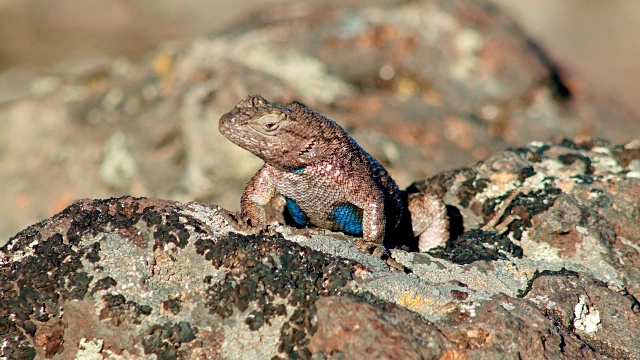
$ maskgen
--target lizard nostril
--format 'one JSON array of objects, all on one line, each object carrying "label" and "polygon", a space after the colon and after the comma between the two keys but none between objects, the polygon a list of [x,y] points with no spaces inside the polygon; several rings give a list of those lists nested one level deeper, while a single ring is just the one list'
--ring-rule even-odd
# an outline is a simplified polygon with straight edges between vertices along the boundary
[{"label": "lizard nostril", "polygon": [[237,117],[234,115],[226,114],[221,117],[221,123],[224,125],[233,125],[236,123]]}]

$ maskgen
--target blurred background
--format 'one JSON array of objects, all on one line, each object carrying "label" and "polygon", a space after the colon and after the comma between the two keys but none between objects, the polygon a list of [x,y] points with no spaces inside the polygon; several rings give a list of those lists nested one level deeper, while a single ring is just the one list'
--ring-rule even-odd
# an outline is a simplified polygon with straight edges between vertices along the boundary
[{"label": "blurred background", "polygon": [[[0,0],[0,71],[16,68],[40,68],[65,60],[90,56],[123,56],[134,60],[140,58],[163,41],[187,37],[222,29],[260,7],[291,2],[284,0],[184,0],[179,2],[167,0],[114,0],[107,2],[96,0]],[[567,71],[574,75],[595,91],[618,99],[636,113],[640,113],[640,65],[640,2],[625,0],[494,0],[495,3],[505,8],[520,24]],[[311,0],[317,3],[345,3],[333,0]]]},{"label": "blurred background", "polygon": [[[132,181],[123,187],[98,174],[104,167],[106,154],[127,141],[117,130],[120,124],[104,128],[105,136],[98,136],[84,124],[82,136],[87,139],[96,136],[94,142],[102,144],[96,150],[78,145],[93,169],[69,167],[74,155],[46,137],[58,132],[61,123],[43,120],[35,131],[28,119],[33,111],[25,105],[17,105],[13,100],[23,87],[45,94],[52,85],[46,81],[34,83],[33,78],[59,67],[70,69],[91,59],[124,59],[124,65],[146,60],[157,55],[158,44],[190,38],[224,29],[264,6],[288,4],[286,0],[249,0],[241,1],[219,0],[114,0],[107,2],[96,0],[0,0],[0,111],[3,107],[9,115],[0,118],[0,163],[3,167],[1,196],[7,196],[0,211],[0,245],[18,231],[63,209],[73,200],[82,197],[106,197],[121,194],[128,194],[214,202],[235,210],[243,184],[239,183],[230,191],[218,190],[219,196],[195,196],[196,191],[177,193],[174,188],[163,187],[157,174],[149,181]],[[625,0],[495,0],[496,4],[506,10],[532,39],[539,43],[568,79],[573,90],[584,89],[607,98],[636,114],[640,114],[640,65],[640,2]],[[163,173],[174,185],[185,167],[182,152],[172,136],[171,125],[158,124],[159,139],[153,154],[161,160],[171,158],[179,170]],[[404,173],[394,167],[394,150],[367,136],[366,129],[357,141],[369,142],[369,148],[384,148],[383,153],[373,155],[382,158],[402,187],[444,168],[438,165]],[[52,153],[43,161],[31,161],[31,154],[39,151]],[[166,59],[157,56],[153,61],[155,71],[161,73]],[[448,167],[468,165],[473,159],[447,162]],[[86,177],[86,181],[77,183],[56,179],[60,176],[75,179]],[[310,3],[341,4],[346,2],[331,0],[314,0]],[[138,165],[132,176],[143,173],[145,165]],[[473,154],[475,159],[486,156],[487,152],[479,151]],[[149,128],[141,125],[141,133],[150,132]],[[27,145],[30,136],[38,145]],[[95,181],[101,176],[103,184],[96,185]],[[423,155],[433,157],[433,153],[423,151]],[[352,121],[352,126],[357,129],[360,124]],[[25,124],[15,120],[25,118]],[[68,126],[79,126],[76,121]],[[126,172],[127,166],[118,169]],[[56,164],[49,169],[46,164]],[[36,136],[39,131],[43,140]]]}]

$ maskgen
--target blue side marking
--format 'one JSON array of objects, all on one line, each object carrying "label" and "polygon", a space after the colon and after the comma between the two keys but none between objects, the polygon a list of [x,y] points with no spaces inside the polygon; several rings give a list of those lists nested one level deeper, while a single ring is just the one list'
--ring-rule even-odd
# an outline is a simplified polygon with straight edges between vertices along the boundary
[{"label": "blue side marking", "polygon": [[295,201],[289,198],[285,197],[287,207],[293,219],[298,225],[303,226],[305,225],[307,221],[306,216],[302,210],[300,208],[295,202]]},{"label": "blue side marking", "polygon": [[298,174],[302,173],[305,169],[305,167],[301,167],[303,168],[293,169],[291,169],[290,172],[297,174]]},{"label": "blue side marking", "polygon": [[363,236],[362,215],[362,210],[354,205],[352,204],[343,204],[335,208],[331,213],[335,220],[337,224],[341,227],[343,232],[350,235],[357,236]]}]

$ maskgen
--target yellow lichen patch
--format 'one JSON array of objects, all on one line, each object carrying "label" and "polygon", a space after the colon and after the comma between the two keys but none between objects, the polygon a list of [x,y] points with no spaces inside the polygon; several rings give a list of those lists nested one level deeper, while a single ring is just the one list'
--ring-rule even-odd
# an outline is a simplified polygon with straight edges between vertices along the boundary
[{"label": "yellow lichen patch", "polygon": [[154,58],[153,63],[153,68],[154,72],[158,75],[162,82],[169,82],[173,79],[172,73],[173,63],[173,59],[170,55],[166,54],[160,54]]},{"label": "yellow lichen patch", "polygon": [[420,90],[420,84],[415,80],[411,78],[403,76],[400,76],[396,78],[394,89],[396,94],[402,98],[405,98],[415,94]]},{"label": "yellow lichen patch", "polygon": [[456,304],[448,302],[446,303],[437,301],[433,298],[429,297],[425,297],[411,293],[403,293],[398,300],[398,304],[410,310],[423,314],[450,314],[458,308]]},{"label": "yellow lichen patch", "polygon": [[403,293],[398,300],[398,303],[403,306],[410,310],[415,311],[419,313],[433,313],[434,301],[432,298],[424,298],[418,295],[413,294],[409,293]]}]

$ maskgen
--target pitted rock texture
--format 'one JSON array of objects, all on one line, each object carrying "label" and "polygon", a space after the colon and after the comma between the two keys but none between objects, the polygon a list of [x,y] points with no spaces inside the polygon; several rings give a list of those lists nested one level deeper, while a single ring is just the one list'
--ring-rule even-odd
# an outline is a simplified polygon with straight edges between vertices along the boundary
[{"label": "pitted rock texture", "polygon": [[[639,359],[640,307],[637,284],[638,266],[632,261],[640,255],[637,227],[640,185],[637,169],[640,157],[635,143],[612,147],[602,142],[576,143],[564,140],[557,143],[533,143],[526,147],[499,152],[470,168],[443,173],[426,182],[414,184],[410,190],[440,193],[451,207],[457,208],[463,232],[439,256],[393,249],[393,256],[413,271],[409,274],[389,269],[382,261],[354,249],[353,239],[343,234],[279,226],[272,229],[276,235],[245,235],[234,232],[228,211],[215,206],[127,197],[76,202],[62,212],[17,234],[0,251],[0,335],[3,339],[0,356],[19,359],[89,356],[180,359],[193,358],[324,358],[358,359],[364,356],[398,359],[608,358]],[[502,216],[511,219],[501,232],[478,230],[513,189],[519,191]]]},{"label": "pitted rock texture", "polygon": [[137,64],[123,59],[91,61],[44,70],[27,85],[24,94],[14,90],[0,109],[0,118],[6,131],[0,134],[0,184],[0,196],[11,204],[0,209],[0,237],[4,240],[29,225],[62,210],[75,199],[130,195],[215,203],[235,211],[244,185],[261,164],[258,160],[224,140],[217,130],[217,119],[247,94],[260,94],[281,104],[298,100],[342,124],[366,150],[385,166],[401,187],[444,170],[469,165],[500,149],[550,137],[599,136],[621,143],[640,133],[640,122],[606,102],[594,99],[583,89],[575,92],[547,58],[503,11],[485,0],[386,0],[328,7],[301,2],[289,7],[270,7],[221,32],[162,46]]},{"label": "pitted rock texture", "polygon": [[[409,188],[410,193],[428,190],[440,194],[450,206],[455,206],[460,213],[466,230],[459,238],[450,240],[446,248],[432,249],[431,254],[461,263],[496,258],[523,258],[551,263],[558,263],[571,270],[588,272],[602,281],[628,290],[636,298],[640,297],[640,268],[637,260],[638,254],[640,214],[640,144],[636,141],[624,145],[612,146],[603,141],[592,141],[577,143],[565,139],[554,143],[534,142],[525,147],[496,153],[473,167],[442,173],[426,181],[415,183]],[[477,229],[493,217],[496,209],[511,193],[515,195],[501,218],[503,230],[500,234],[491,231],[479,233]],[[478,244],[483,242],[494,245],[480,248]]]},{"label": "pitted rock texture", "polygon": [[[142,199],[123,198],[106,200],[78,202],[53,218],[19,233],[2,251],[3,308],[3,337],[10,342],[3,344],[2,353],[9,358],[73,356],[81,339],[101,341],[103,354],[145,357],[155,354],[160,358],[183,358],[197,356],[212,358],[236,358],[242,354],[255,358],[270,357],[279,354],[308,357],[307,335],[315,325],[315,309],[312,304],[321,296],[336,295],[351,280],[354,262],[326,256],[285,240],[265,237],[215,234],[203,219],[190,215],[188,206],[181,207],[174,203]],[[218,215],[219,231],[224,227],[224,218]],[[260,352],[251,351],[254,346],[262,347]]]}]

